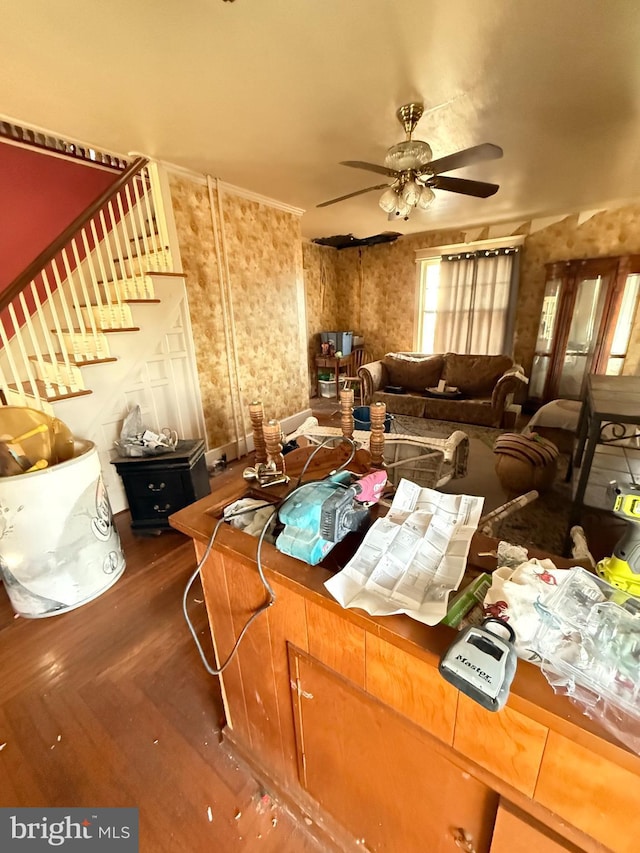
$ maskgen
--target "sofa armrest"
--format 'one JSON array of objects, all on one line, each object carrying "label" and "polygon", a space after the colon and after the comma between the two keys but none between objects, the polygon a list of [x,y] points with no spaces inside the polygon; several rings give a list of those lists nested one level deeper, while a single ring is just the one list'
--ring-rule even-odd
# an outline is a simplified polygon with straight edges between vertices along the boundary
[{"label": "sofa armrest", "polygon": [[469,436],[464,431],[456,430],[446,439],[445,446],[445,461],[450,463],[452,467],[452,478],[460,478],[466,476],[469,451]]},{"label": "sofa armrest", "polygon": [[369,406],[373,393],[382,389],[389,384],[387,369],[382,361],[375,361],[362,366],[358,371],[358,375],[362,381],[363,404]]},{"label": "sofa armrest", "polygon": [[502,415],[506,406],[515,393],[525,385],[528,384],[529,380],[524,373],[523,368],[519,365],[515,365],[504,373],[497,382],[493,389],[491,404],[497,421]]}]

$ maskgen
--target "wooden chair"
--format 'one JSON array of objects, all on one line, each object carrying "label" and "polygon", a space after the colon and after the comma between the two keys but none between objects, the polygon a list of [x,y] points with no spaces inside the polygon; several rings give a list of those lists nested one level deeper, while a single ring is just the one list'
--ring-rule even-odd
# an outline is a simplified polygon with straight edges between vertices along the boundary
[{"label": "wooden chair", "polygon": [[344,376],[340,376],[343,383],[342,387],[346,389],[354,389],[354,399],[357,395],[361,405],[364,405],[362,387],[362,380],[358,373],[361,366],[371,361],[371,355],[361,348],[353,350],[350,368],[350,372],[354,375]]}]

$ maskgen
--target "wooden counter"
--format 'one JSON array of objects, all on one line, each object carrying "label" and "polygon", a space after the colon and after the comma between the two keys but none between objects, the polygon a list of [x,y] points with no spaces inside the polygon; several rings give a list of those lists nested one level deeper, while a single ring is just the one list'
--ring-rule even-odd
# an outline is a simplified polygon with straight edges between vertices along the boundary
[{"label": "wooden counter", "polygon": [[[311,567],[263,544],[261,564],[276,596],[275,603],[253,623],[221,678],[226,714],[225,735],[237,753],[282,798],[308,818],[328,849],[414,853],[462,850],[497,853],[528,851],[636,851],[640,846],[640,816],[635,803],[640,786],[640,761],[563,697],[556,696],[537,667],[520,661],[507,706],[498,713],[488,712],[443,680],[437,671],[438,660],[456,634],[444,625],[430,628],[405,616],[372,618],[362,611],[342,608],[329,594],[323,584],[356,550],[360,537],[352,533],[330,553],[321,566]],[[267,598],[256,568],[256,539],[223,524],[202,567],[202,580],[218,663],[224,660],[249,617]],[[217,479],[213,493],[170,517],[172,526],[192,537],[200,561],[222,508],[248,490],[239,473],[228,472]],[[495,568],[495,558],[477,556],[496,547],[495,540],[475,534],[468,563],[485,571]],[[321,476],[334,465],[327,464],[313,466],[314,476]],[[256,496],[272,496],[275,489],[250,491]],[[287,458],[290,473],[297,463],[292,453]],[[353,462],[366,466],[364,455]]]}]

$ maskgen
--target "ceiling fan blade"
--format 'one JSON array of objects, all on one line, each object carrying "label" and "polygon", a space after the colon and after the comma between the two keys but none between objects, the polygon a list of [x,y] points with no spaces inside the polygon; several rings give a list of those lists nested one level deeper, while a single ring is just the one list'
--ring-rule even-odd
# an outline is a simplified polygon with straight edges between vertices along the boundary
[{"label": "ceiling fan blade", "polygon": [[490,183],[458,178],[443,176],[435,176],[427,181],[427,185],[434,188],[481,198],[486,198],[495,194],[499,188],[499,185]]},{"label": "ceiling fan blade", "polygon": [[332,204],[372,191],[387,188],[391,184],[386,183],[370,187],[347,194],[316,205],[317,208],[325,207]]},{"label": "ceiling fan blade", "polygon": [[452,154],[438,159],[431,162],[418,171],[418,175],[423,174],[438,174],[446,172],[487,160],[498,159],[503,156],[503,151],[499,146],[489,143],[484,143]]},{"label": "ceiling fan blade", "polygon": [[386,167],[368,163],[363,161],[341,161],[339,165],[343,165],[375,172],[387,176],[397,178],[400,174],[396,171]]}]

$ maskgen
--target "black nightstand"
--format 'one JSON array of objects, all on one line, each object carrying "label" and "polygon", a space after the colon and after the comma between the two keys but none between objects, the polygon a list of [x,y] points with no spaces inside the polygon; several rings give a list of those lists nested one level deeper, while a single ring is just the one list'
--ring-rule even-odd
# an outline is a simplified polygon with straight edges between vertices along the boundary
[{"label": "black nightstand", "polygon": [[210,486],[204,453],[205,449],[204,439],[179,440],[175,451],[156,456],[138,457],[117,457],[111,461],[122,479],[130,508],[132,529],[157,533],[171,529],[168,519],[169,515],[209,494]]}]

